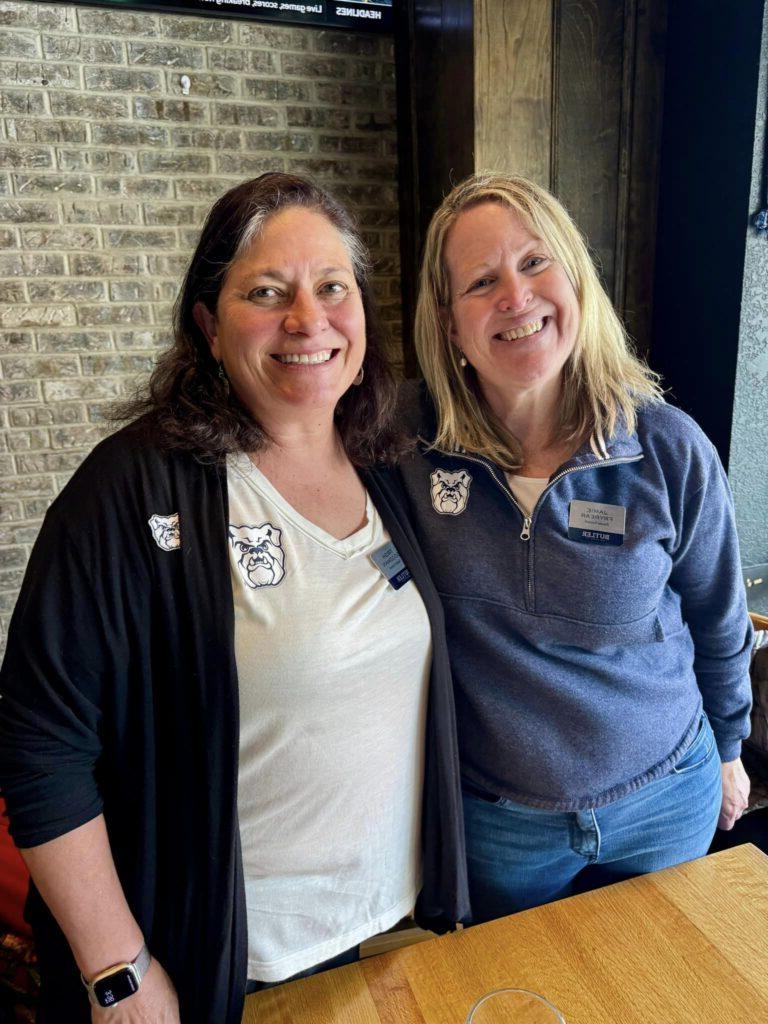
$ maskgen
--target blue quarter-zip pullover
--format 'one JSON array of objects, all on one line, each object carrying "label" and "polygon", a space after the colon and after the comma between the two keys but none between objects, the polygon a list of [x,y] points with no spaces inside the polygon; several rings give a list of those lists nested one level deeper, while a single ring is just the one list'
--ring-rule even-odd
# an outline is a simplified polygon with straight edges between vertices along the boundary
[{"label": "blue quarter-zip pullover", "polygon": [[741,576],[730,489],[714,447],[688,415],[664,403],[651,403],[640,411],[636,434],[620,431],[607,445],[594,438],[554,473],[529,518],[517,505],[502,471],[488,460],[468,453],[430,450],[435,418],[424,403],[419,411],[421,447],[400,465],[423,549],[445,607],[455,691],[463,774],[484,790],[538,808],[571,811],[608,804],[669,773],[694,738],[702,706],[710,718],[722,761],[735,759],[748,732],[751,693],[748,673],[751,633]]}]

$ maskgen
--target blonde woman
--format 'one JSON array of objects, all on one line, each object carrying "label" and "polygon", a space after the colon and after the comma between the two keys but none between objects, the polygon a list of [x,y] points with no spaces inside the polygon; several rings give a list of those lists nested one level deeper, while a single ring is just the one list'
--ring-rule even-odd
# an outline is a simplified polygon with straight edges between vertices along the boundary
[{"label": "blonde woman", "polygon": [[418,403],[420,451],[402,467],[429,566],[445,605],[456,696],[473,919],[484,920],[559,898],[580,888],[665,867],[706,853],[716,826],[729,829],[746,805],[749,783],[739,760],[741,741],[748,734],[750,629],[742,589],[731,499],[725,475],[712,445],[688,416],[664,403],[656,376],[632,354],[623,329],[598,279],[584,240],[561,205],[546,191],[524,179],[488,174],[458,185],[437,210],[427,236],[416,322],[417,348],[429,392]]}]

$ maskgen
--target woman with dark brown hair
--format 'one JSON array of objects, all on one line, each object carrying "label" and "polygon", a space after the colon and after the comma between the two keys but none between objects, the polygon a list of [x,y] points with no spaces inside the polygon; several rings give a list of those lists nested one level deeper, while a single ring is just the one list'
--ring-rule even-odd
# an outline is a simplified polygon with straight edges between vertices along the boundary
[{"label": "woman with dark brown hair", "polygon": [[134,1022],[239,1023],[245,992],[354,958],[359,943],[409,912],[421,888],[420,911],[433,922],[461,920],[467,913],[454,722],[441,613],[386,464],[403,446],[393,419],[393,385],[381,348],[368,287],[366,251],[348,215],[328,194],[301,178],[269,173],[233,189],[216,203],[206,223],[176,306],[176,342],[159,363],[144,397],[123,409],[134,421],[94,449],[49,511],[32,557],[10,631],[0,706],[0,771],[15,838],[35,880],[29,906],[39,947],[44,996],[39,1020]]}]

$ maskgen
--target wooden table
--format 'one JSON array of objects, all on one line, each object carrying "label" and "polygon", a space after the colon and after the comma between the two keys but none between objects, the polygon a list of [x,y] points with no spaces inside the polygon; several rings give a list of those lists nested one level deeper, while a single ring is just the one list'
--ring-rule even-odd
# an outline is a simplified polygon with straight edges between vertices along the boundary
[{"label": "wooden table", "polygon": [[768,858],[753,846],[745,845],[679,866],[442,937],[248,997],[242,1024],[463,1024],[473,1002],[487,991],[506,986],[527,988],[544,995],[559,1007],[568,1024],[766,1024],[768,1020]]}]

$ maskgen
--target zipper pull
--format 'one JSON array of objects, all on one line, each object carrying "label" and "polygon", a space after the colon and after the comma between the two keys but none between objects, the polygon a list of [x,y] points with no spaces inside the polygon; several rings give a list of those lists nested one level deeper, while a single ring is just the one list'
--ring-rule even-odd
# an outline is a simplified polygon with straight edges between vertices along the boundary
[{"label": "zipper pull", "polygon": [[532,520],[530,517],[525,517],[523,521],[523,526],[522,530],[520,534],[520,539],[523,541],[528,541],[530,538],[530,531]]}]

